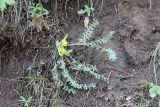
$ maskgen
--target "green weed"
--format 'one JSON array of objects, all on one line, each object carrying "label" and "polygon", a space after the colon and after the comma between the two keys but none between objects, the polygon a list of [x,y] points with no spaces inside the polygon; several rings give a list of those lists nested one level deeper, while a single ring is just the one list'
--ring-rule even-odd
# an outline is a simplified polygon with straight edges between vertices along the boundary
[{"label": "green weed", "polygon": [[86,46],[90,48],[96,49],[101,52],[106,53],[108,54],[106,54],[109,58],[109,60],[114,61],[116,60],[116,53],[110,48],[105,48],[101,46],[105,44],[112,38],[112,37],[114,33],[113,31],[110,32],[101,38],[94,41],[91,41],[92,35],[94,30],[99,24],[98,20],[94,20],[84,31],[84,32],[78,39],[77,43],[68,44],[70,43],[66,40],[68,35],[63,38],[60,42],[58,40],[56,44],[58,52],[57,52],[59,56],[58,60],[53,64],[53,69],[51,70],[52,76],[52,77],[56,82],[58,87],[62,87],[63,90],[69,93],[71,93],[75,94],[77,90],[88,90],[96,87],[96,84],[94,83],[87,84],[83,83],[79,83],[74,76],[71,75],[69,71],[82,71],[91,75],[97,79],[98,80],[102,80],[104,81],[109,80],[106,77],[98,73],[97,67],[93,65],[89,65],[84,63],[81,63],[73,58],[71,55],[73,50],[67,50],[67,47],[70,46],[70,47],[75,46]]},{"label": "green weed", "polygon": [[47,10],[43,7],[41,3],[39,3],[35,6],[30,6],[29,9],[29,15],[31,19],[32,20],[29,20],[28,24],[29,22],[29,27],[36,27],[38,31],[42,31],[42,27],[44,26],[48,29],[49,29],[47,23],[46,25],[46,20],[45,22],[44,17],[48,15],[49,14],[48,10]]},{"label": "green weed", "polygon": [[157,84],[157,73],[156,73],[158,65],[160,64],[159,60],[160,58],[160,42],[158,42],[152,56],[151,63],[151,64],[153,68],[154,78],[155,80],[155,84]]},{"label": "green weed", "polygon": [[81,11],[78,11],[79,16],[80,15],[84,15],[85,17],[84,22],[84,26],[87,27],[88,27],[88,25],[90,20],[89,16],[90,17],[92,11],[93,13],[94,9],[93,7],[89,7],[86,5],[85,4],[85,8],[80,10]]},{"label": "green weed", "polygon": [[83,10],[82,8],[80,11],[78,11],[79,16],[80,15],[87,15],[85,16],[90,17],[92,11],[93,13],[94,9],[93,7],[88,7],[86,4]]},{"label": "green weed", "polygon": [[6,9],[7,5],[12,5],[16,3],[15,0],[0,0],[0,11],[2,12]]},{"label": "green weed", "polygon": [[29,13],[31,17],[36,18],[42,18],[43,20],[44,16],[45,16],[49,14],[49,12],[43,7],[41,3],[39,3],[35,6],[30,6],[30,9]]},{"label": "green weed", "polygon": [[32,97],[24,98],[26,97],[20,96],[19,104],[20,103],[21,104],[25,107],[29,107],[29,105],[30,105],[32,101]]},{"label": "green weed", "polygon": [[159,66],[160,62],[159,63],[160,55],[160,42],[158,42],[154,51],[153,50],[153,54],[151,60],[151,67],[153,71],[154,76],[154,80],[155,84],[151,83],[150,84],[149,91],[149,95],[152,99],[148,102],[146,107],[148,107],[148,106],[154,99],[155,98],[160,95],[160,86],[158,85],[157,84],[157,67]]},{"label": "green weed", "polygon": [[155,98],[156,96],[160,95],[160,86],[156,85],[152,83],[150,85],[149,94],[151,98]]}]

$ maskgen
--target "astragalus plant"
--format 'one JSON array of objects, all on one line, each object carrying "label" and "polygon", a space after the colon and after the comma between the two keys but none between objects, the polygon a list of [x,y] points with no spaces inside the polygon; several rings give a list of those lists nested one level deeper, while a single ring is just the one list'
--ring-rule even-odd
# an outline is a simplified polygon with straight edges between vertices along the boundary
[{"label": "astragalus plant", "polygon": [[109,60],[114,61],[116,60],[116,53],[110,48],[106,48],[102,46],[107,43],[113,37],[114,31],[111,31],[105,35],[101,38],[93,41],[91,39],[93,35],[94,30],[99,26],[99,24],[98,20],[93,20],[93,22],[87,27],[86,27],[84,31],[77,40],[77,42],[75,43],[69,43],[67,40],[68,34],[66,34],[64,38],[60,41],[57,40],[56,43],[57,54],[58,56],[56,60],[53,65],[53,67],[51,71],[53,80],[55,80],[58,86],[63,88],[62,89],[66,92],[75,94],[77,90],[86,90],[97,87],[95,83],[85,84],[87,83],[80,83],[75,79],[77,78],[73,76],[70,71],[76,71],[74,72],[82,71],[91,75],[97,79],[100,80],[106,81],[108,79],[103,75],[98,73],[98,70],[96,66],[94,65],[87,64],[84,62],[85,63],[81,63],[74,58],[72,56],[72,51],[73,53],[72,47],[79,46],[86,46],[89,48],[96,49],[101,53],[103,53],[107,55]]}]

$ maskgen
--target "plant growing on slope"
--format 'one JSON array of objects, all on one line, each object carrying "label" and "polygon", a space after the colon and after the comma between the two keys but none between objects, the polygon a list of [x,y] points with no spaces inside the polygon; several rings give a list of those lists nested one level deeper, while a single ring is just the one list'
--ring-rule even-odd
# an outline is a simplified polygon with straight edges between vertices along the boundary
[{"label": "plant growing on slope", "polygon": [[88,27],[89,22],[89,18],[91,14],[92,11],[93,13],[94,9],[93,7],[88,7],[86,4],[83,10],[82,8],[80,11],[78,11],[79,16],[80,15],[85,15],[84,23],[85,27]]},{"label": "plant growing on slope", "polygon": [[21,104],[25,107],[29,107],[29,105],[30,105],[32,101],[32,97],[24,98],[26,97],[20,96],[20,101],[19,99],[20,104]]},{"label": "plant growing on slope", "polygon": [[78,14],[81,15],[86,14],[86,17],[90,17],[92,11],[94,11],[94,8],[90,7],[89,7],[86,5],[85,4],[85,8],[80,10],[79,12],[78,10]]},{"label": "plant growing on slope", "polygon": [[156,85],[152,83],[150,85],[149,94],[151,98],[155,98],[156,96],[160,95],[160,86]]},{"label": "plant growing on slope", "polygon": [[160,42],[158,42],[154,51],[153,52],[151,60],[151,64],[153,71],[154,76],[154,80],[155,84],[151,83],[150,82],[149,94],[151,98],[154,98],[158,96],[159,94],[160,96],[160,86],[158,85],[156,84],[158,84],[157,79],[157,69],[159,65],[160,53]]},{"label": "plant growing on slope", "polygon": [[71,44],[66,40],[68,35],[67,35],[60,41],[57,40],[56,44],[57,50],[59,57],[55,63],[52,65],[54,66],[52,70],[51,71],[53,79],[55,80],[58,86],[63,88],[63,90],[67,91],[67,92],[75,94],[77,90],[87,90],[96,87],[96,84],[94,83],[87,84],[83,83],[79,83],[70,73],[69,71],[82,71],[86,73],[88,73],[97,79],[106,81],[107,79],[106,77],[98,73],[97,67],[93,65],[89,65],[84,63],[80,63],[80,62],[76,60],[71,56],[72,50],[67,49],[67,47],[78,46],[86,46],[95,49],[104,53],[107,53],[107,55],[111,61],[115,61],[117,57],[116,58],[116,54],[111,48],[107,48],[107,49],[101,46],[102,45],[106,44],[112,37],[114,33],[113,31],[110,32],[103,37],[94,41],[91,41],[92,35],[94,30],[99,24],[98,20],[94,20],[84,31],[84,32],[80,37],[77,42],[78,43],[73,43]]},{"label": "plant growing on slope", "polygon": [[12,5],[17,2],[14,1],[16,0],[0,0],[0,11],[2,12],[6,9],[7,5]]},{"label": "plant growing on slope", "polygon": [[160,64],[159,60],[160,58],[160,42],[158,42],[156,46],[156,48],[153,52],[153,53],[151,61],[151,66],[153,67],[153,71],[155,80],[155,84],[157,84],[157,73],[156,73],[158,65]]},{"label": "plant growing on slope", "polygon": [[150,82],[149,92],[149,96],[153,99],[148,103],[151,103],[154,99],[155,98],[160,95],[160,86],[158,85],[157,84],[157,69],[160,63],[159,60],[160,62],[159,58],[160,60],[160,42],[158,42],[154,51],[153,50],[153,54],[151,60],[151,66],[153,70],[155,84],[151,83]]},{"label": "plant growing on slope", "polygon": [[29,27],[33,27],[32,26],[37,28],[38,31],[42,31],[42,27],[44,26],[45,28],[49,29],[49,28],[45,20],[44,21],[44,17],[48,15],[50,13],[41,5],[43,4],[39,3],[35,6],[30,6],[29,9],[29,15],[31,19],[29,22]]}]

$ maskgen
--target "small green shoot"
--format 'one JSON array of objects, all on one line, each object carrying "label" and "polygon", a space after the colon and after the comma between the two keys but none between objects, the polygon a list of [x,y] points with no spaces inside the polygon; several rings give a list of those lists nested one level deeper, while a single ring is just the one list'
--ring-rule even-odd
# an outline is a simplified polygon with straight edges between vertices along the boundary
[{"label": "small green shoot", "polygon": [[2,12],[6,9],[7,5],[12,5],[17,2],[14,1],[16,0],[0,0],[0,11]]},{"label": "small green shoot", "polygon": [[160,54],[160,42],[158,42],[154,51],[153,52],[153,53],[151,61],[152,66],[155,80],[155,84],[157,84],[157,68],[159,64]]},{"label": "small green shoot", "polygon": [[159,94],[160,96],[160,86],[156,85],[152,83],[150,85],[149,94],[151,98],[154,98],[158,96]]},{"label": "small green shoot", "polygon": [[85,4],[85,8],[80,10],[81,11],[78,11],[79,16],[80,15],[82,15],[86,14],[88,18],[89,17],[90,17],[92,11],[93,13],[94,9],[95,8],[89,7],[86,5]]},{"label": "small green shoot", "polygon": [[42,6],[43,5],[39,3],[35,6],[30,6],[30,10],[29,13],[31,17],[38,18],[45,18],[43,17],[49,14],[49,12]]},{"label": "small green shoot", "polygon": [[80,10],[79,12],[78,10],[78,14],[81,15],[86,15],[84,21],[84,26],[87,27],[88,27],[89,22],[89,18],[91,14],[92,11],[93,13],[94,9],[95,8],[89,7],[86,5],[85,4],[85,8]]},{"label": "small green shoot", "polygon": [[25,107],[29,107],[29,105],[30,105],[32,101],[32,97],[24,98],[26,97],[20,96],[20,101],[19,99],[20,104],[21,104]]},{"label": "small green shoot", "polygon": [[44,17],[48,15],[49,14],[48,10],[47,10],[43,7],[41,3],[39,3],[35,6],[30,6],[29,13],[29,17],[30,15],[31,20],[28,21],[29,27],[33,27],[31,26],[37,27],[38,32],[39,31],[42,31],[42,27],[44,26],[48,29],[49,29],[48,24],[47,26],[45,19],[44,21]]}]

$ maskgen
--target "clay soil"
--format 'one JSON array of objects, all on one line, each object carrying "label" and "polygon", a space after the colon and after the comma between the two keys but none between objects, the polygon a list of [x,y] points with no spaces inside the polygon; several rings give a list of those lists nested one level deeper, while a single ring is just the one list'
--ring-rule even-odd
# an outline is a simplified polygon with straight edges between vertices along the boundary
[{"label": "clay soil", "polygon": [[[20,95],[30,95],[34,91],[33,87],[29,89],[28,83],[26,83],[25,78],[28,75],[33,75],[37,73],[37,68],[32,68],[33,62],[43,62],[40,72],[47,80],[47,88],[48,88],[55,87],[52,80],[50,71],[52,66],[52,51],[55,47],[55,40],[64,36],[62,32],[69,33],[69,41],[76,41],[76,38],[82,33],[84,28],[83,21],[83,17],[77,15],[77,10],[85,5],[85,4],[92,5],[95,9],[91,19],[95,18],[99,20],[100,24],[93,36],[96,39],[101,37],[109,31],[115,31],[114,37],[105,47],[110,47],[117,52],[117,60],[114,62],[109,61],[106,56],[97,54],[97,51],[86,48],[79,47],[75,48],[74,56],[82,62],[86,62],[97,66],[99,73],[103,74],[110,79],[106,82],[93,80],[93,78],[82,75],[84,82],[96,82],[97,88],[87,91],[80,91],[75,95],[68,94],[59,89],[57,97],[54,99],[61,103],[52,105],[50,101],[43,103],[46,105],[40,105],[31,104],[32,107],[104,107],[159,107],[159,98],[151,99],[148,92],[149,89],[148,84],[152,82],[155,83],[153,71],[150,61],[157,42],[160,42],[160,0],[90,0],[94,2],[78,0],[77,1],[69,0],[65,9],[65,3],[60,0],[61,4],[57,11],[57,15],[53,14],[53,17],[46,18],[48,22],[52,23],[51,28],[48,30],[44,28],[42,32],[39,32],[35,29],[29,29],[22,25],[18,27],[10,22],[1,22],[0,35],[0,101],[0,107],[21,107],[18,101]],[[160,69],[157,69],[157,76],[158,84],[160,84]],[[45,2],[44,6],[51,11],[50,5]],[[42,94],[47,97],[47,91]],[[56,93],[58,92],[52,91],[50,93]],[[36,99],[37,97],[32,96]]]}]

